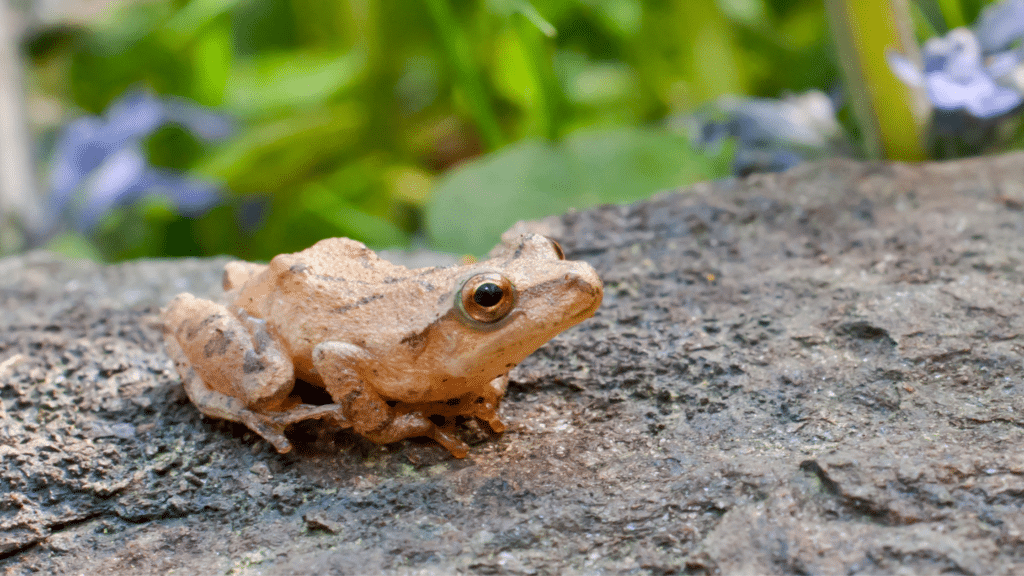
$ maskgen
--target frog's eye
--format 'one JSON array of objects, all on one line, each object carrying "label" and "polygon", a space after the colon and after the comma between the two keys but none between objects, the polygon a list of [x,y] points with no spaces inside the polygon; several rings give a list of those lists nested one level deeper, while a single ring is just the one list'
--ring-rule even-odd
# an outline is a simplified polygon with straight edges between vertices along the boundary
[{"label": "frog's eye", "polygon": [[558,242],[554,239],[545,235],[545,239],[549,240],[559,260],[564,260],[565,258],[564,252],[562,248]]},{"label": "frog's eye", "polygon": [[482,273],[474,276],[465,282],[461,291],[461,300],[462,308],[469,317],[479,322],[488,323],[496,322],[507,315],[515,305],[515,293],[514,288],[509,280],[500,274],[494,273]]}]

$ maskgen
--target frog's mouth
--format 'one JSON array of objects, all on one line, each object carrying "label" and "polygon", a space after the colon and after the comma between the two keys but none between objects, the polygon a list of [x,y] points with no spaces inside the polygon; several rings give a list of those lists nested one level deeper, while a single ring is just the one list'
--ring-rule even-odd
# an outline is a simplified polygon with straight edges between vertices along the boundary
[{"label": "frog's mouth", "polygon": [[574,325],[594,315],[601,304],[603,299],[603,284],[591,267],[587,266],[583,269],[570,271],[556,283],[572,293],[573,304],[572,308],[579,306],[578,310],[571,312],[567,315],[570,325]]}]

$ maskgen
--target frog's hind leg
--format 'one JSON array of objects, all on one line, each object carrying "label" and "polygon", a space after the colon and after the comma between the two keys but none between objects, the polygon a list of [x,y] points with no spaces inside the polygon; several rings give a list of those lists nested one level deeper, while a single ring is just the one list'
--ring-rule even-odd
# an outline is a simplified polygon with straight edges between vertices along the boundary
[{"label": "frog's hind leg", "polygon": [[189,398],[205,415],[243,423],[275,446],[279,452],[288,452],[292,447],[283,434],[284,427],[296,421],[311,418],[321,418],[338,411],[336,407],[293,406],[294,400],[288,398],[295,384],[294,369],[290,358],[284,354],[261,320],[232,312],[222,305],[182,293],[170,303],[163,314],[167,349],[176,364]]},{"label": "frog's hind leg", "polygon": [[194,405],[206,416],[242,423],[273,445],[278,452],[285,453],[291,450],[292,446],[283,433],[286,424],[280,424],[262,414],[252,411],[242,402],[236,398],[209,388],[202,380],[193,368],[175,338],[167,337],[166,342],[167,351],[174,361],[181,377],[185,392]]}]

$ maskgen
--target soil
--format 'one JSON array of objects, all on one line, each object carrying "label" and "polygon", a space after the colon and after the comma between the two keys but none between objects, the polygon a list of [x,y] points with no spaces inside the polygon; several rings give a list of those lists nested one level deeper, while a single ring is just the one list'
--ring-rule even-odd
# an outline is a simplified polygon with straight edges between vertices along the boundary
[{"label": "soil", "polygon": [[594,318],[556,338],[516,369],[502,415],[511,430],[493,439],[470,425],[462,433],[474,446],[465,461],[424,439],[377,447],[348,432],[299,425],[289,432],[297,451],[282,456],[242,426],[205,418],[188,402],[160,340],[157,310],[179,290],[217,297],[223,260],[142,261],[107,267],[36,252],[0,262],[0,574],[911,574],[1024,574],[1024,319],[1024,154],[919,166],[827,161],[780,174],[702,184],[630,206],[606,206],[528,225],[560,239],[568,257],[592,262],[606,282],[605,303]]}]

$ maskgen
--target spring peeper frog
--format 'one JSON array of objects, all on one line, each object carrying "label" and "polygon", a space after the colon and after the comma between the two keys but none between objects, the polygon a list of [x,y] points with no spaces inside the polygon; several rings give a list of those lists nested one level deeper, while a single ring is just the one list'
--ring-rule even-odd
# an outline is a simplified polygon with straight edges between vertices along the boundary
[{"label": "spring peeper frog", "polygon": [[[497,413],[512,368],[554,336],[593,315],[602,301],[602,283],[593,268],[584,262],[564,260],[559,244],[541,235],[525,235],[505,246],[497,247],[489,260],[458,267],[410,269],[387,262],[360,243],[346,238],[326,239],[299,253],[278,255],[267,265],[231,261],[225,268],[226,306],[185,293],[178,295],[163,312],[165,340],[190,400],[206,415],[243,423],[284,453],[292,447],[282,431],[291,423],[314,418],[355,431],[370,440],[382,444],[419,436],[431,437],[459,458],[465,457],[469,447],[452,434],[457,417],[480,419],[498,434],[505,428]],[[305,404],[292,392],[297,378],[326,390],[333,402],[325,405]]]}]

